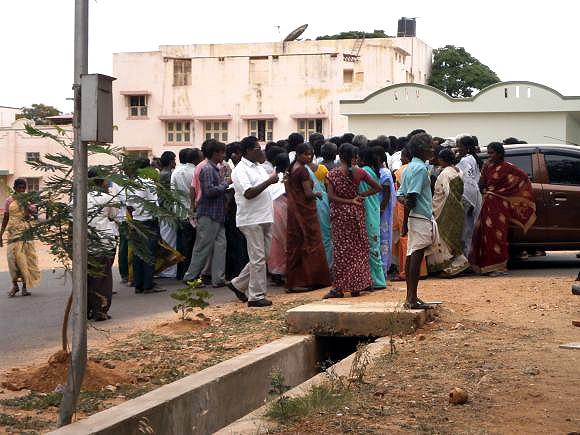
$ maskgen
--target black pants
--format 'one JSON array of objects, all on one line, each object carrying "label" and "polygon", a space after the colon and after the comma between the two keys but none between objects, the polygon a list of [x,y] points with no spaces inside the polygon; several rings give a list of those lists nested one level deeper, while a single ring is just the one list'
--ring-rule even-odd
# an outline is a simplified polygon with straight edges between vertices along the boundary
[{"label": "black pants", "polygon": [[[155,266],[154,264],[159,238],[159,229],[157,223],[153,220],[140,222],[147,236],[147,240],[141,242],[148,251],[150,257],[149,261],[139,256],[137,250],[133,247],[133,279],[135,290],[139,292],[152,289],[154,284],[153,279]],[[133,246],[138,242],[136,240],[132,240]]]},{"label": "black pants", "polygon": [[119,227],[119,234],[118,257],[118,265],[120,277],[124,279],[128,279],[129,274],[128,255],[128,246],[127,223],[122,221]]},{"label": "black pants", "polygon": [[196,236],[196,230],[187,219],[179,221],[179,226],[177,232],[177,238],[176,247],[177,251],[185,257],[185,260],[177,265],[177,269],[176,280],[182,280],[191,262],[192,253]]},{"label": "black pants", "polygon": [[239,275],[249,261],[246,238],[245,237],[236,226],[235,218],[235,214],[226,216],[225,227],[227,245],[226,254],[226,279],[231,280]]},{"label": "black pants", "polygon": [[89,273],[87,277],[87,311],[90,317],[96,319],[106,315],[111,305],[113,288],[112,267],[114,260],[114,253],[113,254],[96,257],[89,258]]}]

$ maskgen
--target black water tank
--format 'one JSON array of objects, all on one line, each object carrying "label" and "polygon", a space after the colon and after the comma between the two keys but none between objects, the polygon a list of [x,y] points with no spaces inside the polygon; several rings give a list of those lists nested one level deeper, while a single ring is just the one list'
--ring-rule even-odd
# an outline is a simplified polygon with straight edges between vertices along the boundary
[{"label": "black water tank", "polygon": [[397,37],[416,37],[416,23],[415,18],[409,18],[403,17],[398,20],[398,28]]}]

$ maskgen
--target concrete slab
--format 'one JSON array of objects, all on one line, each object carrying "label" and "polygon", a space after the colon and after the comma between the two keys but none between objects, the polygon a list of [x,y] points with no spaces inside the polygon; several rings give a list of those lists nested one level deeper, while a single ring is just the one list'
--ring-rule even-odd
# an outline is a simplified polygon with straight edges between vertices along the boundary
[{"label": "concrete slab", "polygon": [[344,336],[379,337],[393,334],[410,333],[416,330],[431,318],[434,310],[412,310],[404,309],[402,303],[388,302],[368,302],[350,299],[343,300],[326,300],[307,304],[288,310],[286,314],[286,320],[291,333],[310,334],[326,336]]},{"label": "concrete slab", "polygon": [[565,343],[560,345],[559,347],[565,349],[575,349],[580,350],[580,342],[571,342],[569,343]]}]

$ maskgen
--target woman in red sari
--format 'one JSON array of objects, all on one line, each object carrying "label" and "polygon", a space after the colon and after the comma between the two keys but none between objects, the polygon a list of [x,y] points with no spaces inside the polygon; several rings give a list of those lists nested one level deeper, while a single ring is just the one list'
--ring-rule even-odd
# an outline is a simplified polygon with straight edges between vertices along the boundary
[{"label": "woman in red sari", "polygon": [[[363,202],[363,198],[382,191],[381,186],[365,171],[353,165],[357,155],[357,149],[349,143],[345,143],[339,148],[340,165],[330,171],[327,176],[328,184],[328,194],[330,205],[331,232],[333,245],[333,289],[324,298],[338,298],[343,297],[344,292],[351,292],[351,296],[359,296],[361,291],[371,289],[372,283],[369,262],[369,243],[366,229]],[[363,192],[358,193],[359,185],[363,180],[372,188]]]},{"label": "woman in red sari", "polygon": [[489,159],[483,167],[480,182],[483,192],[483,203],[472,241],[472,249],[470,255],[470,263],[475,271],[484,274],[495,276],[506,274],[508,256],[508,229],[510,224],[518,226],[525,232],[532,226],[536,218],[535,212],[536,208],[531,183],[526,173],[511,163],[504,161],[505,152],[502,144],[498,142],[491,142],[487,148]]},{"label": "woman in red sari", "polygon": [[303,143],[296,146],[296,158],[288,170],[288,178],[286,182],[287,204],[287,245],[286,258],[287,292],[298,292],[307,291],[317,288],[329,286],[331,282],[325,251],[323,246],[317,212],[316,201],[322,198],[322,194],[313,192],[314,185],[308,171],[307,165],[313,160],[313,150],[309,144]]}]

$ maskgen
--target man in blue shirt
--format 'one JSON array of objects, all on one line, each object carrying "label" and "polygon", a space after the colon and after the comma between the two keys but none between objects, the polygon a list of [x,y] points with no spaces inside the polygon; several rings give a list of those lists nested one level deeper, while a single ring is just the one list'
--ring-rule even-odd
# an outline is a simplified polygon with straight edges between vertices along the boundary
[{"label": "man in blue shirt", "polygon": [[207,151],[208,161],[200,173],[201,197],[196,209],[198,221],[195,244],[191,255],[192,259],[189,267],[183,278],[186,281],[199,278],[209,256],[213,252],[211,267],[212,283],[214,288],[225,287],[225,264],[226,248],[225,225],[225,194],[229,184],[223,180],[218,167],[224,160],[225,152],[225,144],[215,141],[209,143]]},{"label": "man in blue shirt", "polygon": [[403,173],[403,178],[401,186],[397,194],[399,198],[405,205],[405,211],[402,235],[408,235],[408,239],[406,263],[406,274],[407,294],[405,306],[411,309],[422,309],[431,307],[417,297],[417,291],[420,274],[420,268],[426,249],[432,245],[433,236],[432,213],[432,195],[429,176],[426,162],[433,158],[432,140],[431,136],[425,133],[419,133],[412,136],[409,141],[408,148],[413,158]]}]

